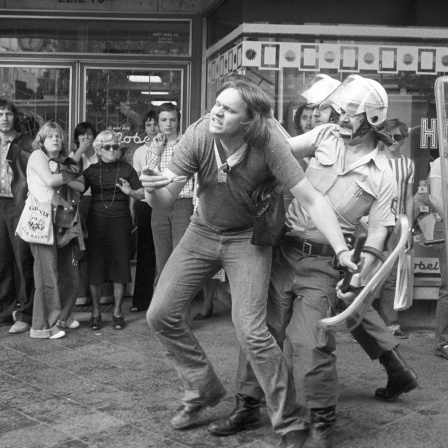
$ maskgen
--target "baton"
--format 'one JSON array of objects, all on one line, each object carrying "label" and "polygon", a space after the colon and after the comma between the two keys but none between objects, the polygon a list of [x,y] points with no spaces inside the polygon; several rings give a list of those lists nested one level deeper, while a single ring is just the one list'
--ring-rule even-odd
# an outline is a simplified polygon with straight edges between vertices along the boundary
[{"label": "baton", "polygon": [[[367,233],[363,227],[359,226],[355,234],[354,251],[351,258],[351,261],[357,264],[361,258],[361,253],[367,238]],[[340,290],[344,294],[349,288],[351,279],[353,275],[349,270],[346,270]]]}]

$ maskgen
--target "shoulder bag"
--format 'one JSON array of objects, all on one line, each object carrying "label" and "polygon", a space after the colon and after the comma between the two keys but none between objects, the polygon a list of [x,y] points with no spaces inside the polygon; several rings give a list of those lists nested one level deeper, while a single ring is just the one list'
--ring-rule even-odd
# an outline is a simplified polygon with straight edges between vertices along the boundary
[{"label": "shoulder bag", "polygon": [[52,215],[52,204],[49,202],[43,202],[37,201],[30,193],[27,198],[15,233],[23,240],[29,243],[48,245],[54,245],[54,233]]}]

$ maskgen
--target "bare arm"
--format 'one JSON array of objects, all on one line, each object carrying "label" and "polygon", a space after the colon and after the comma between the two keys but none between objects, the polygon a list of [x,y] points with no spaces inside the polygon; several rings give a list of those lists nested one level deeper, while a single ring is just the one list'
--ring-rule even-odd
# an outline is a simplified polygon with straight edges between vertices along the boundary
[{"label": "bare arm", "polygon": [[443,209],[442,188],[442,178],[430,177],[430,193],[429,198],[431,205],[442,218],[444,215]]},{"label": "bare arm", "polygon": [[[62,173],[58,172],[54,173],[50,170],[49,163],[44,153],[36,153],[37,155],[32,158],[31,163],[33,168],[36,173],[41,179],[45,186],[51,188],[56,188],[62,185],[67,184],[72,188],[77,191],[82,192],[84,188],[83,185],[83,181],[71,180],[68,181],[63,179]],[[54,164],[56,162],[49,162]],[[81,183],[81,189],[79,183]],[[71,185],[73,182],[73,186]]]},{"label": "bare arm", "polygon": [[341,265],[347,267],[351,270],[356,271],[358,266],[350,260],[351,254],[349,251],[334,211],[330,205],[325,199],[312,185],[305,176],[297,185],[291,189],[293,195],[305,209],[320,232],[324,235],[331,245],[336,253],[343,251],[348,251],[342,253],[339,259]]},{"label": "bare arm", "polygon": [[166,168],[162,174],[155,170],[151,171],[155,174],[145,174],[145,168],[144,168],[140,177],[145,193],[145,198],[150,206],[156,209],[169,207],[179,195],[186,183],[186,181],[182,182],[173,182],[171,180],[178,176]]}]

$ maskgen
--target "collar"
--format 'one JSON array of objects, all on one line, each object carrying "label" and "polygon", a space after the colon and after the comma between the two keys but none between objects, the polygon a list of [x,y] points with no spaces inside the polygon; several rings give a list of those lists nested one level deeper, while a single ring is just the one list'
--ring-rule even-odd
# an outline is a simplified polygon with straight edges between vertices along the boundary
[{"label": "collar", "polygon": [[7,140],[3,141],[2,139],[2,144],[4,144],[4,145],[12,143],[15,139],[16,140],[19,135],[20,135],[17,131],[13,130],[13,131],[10,136],[9,136]]}]

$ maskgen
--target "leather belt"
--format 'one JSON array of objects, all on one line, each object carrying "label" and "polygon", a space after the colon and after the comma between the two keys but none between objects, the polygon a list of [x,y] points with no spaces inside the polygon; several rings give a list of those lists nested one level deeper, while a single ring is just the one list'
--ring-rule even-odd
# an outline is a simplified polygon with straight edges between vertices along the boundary
[{"label": "leather belt", "polygon": [[327,244],[321,244],[315,243],[299,237],[294,237],[287,234],[282,241],[287,244],[302,251],[305,255],[313,256],[317,255],[328,256],[330,257],[336,255],[331,245]]}]

